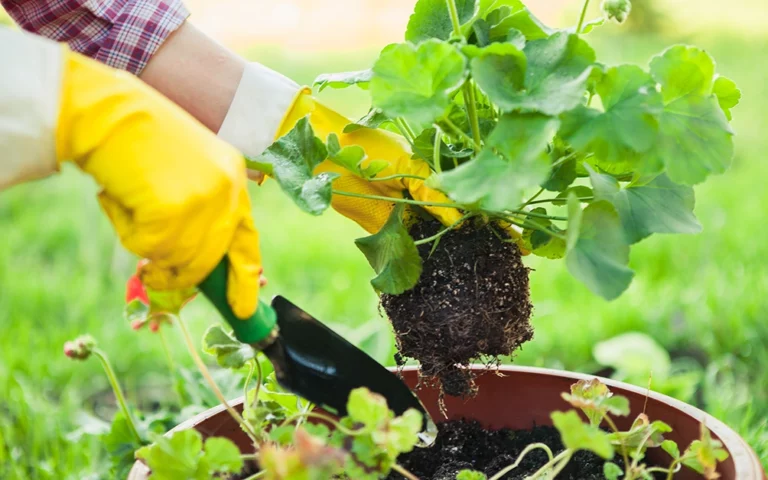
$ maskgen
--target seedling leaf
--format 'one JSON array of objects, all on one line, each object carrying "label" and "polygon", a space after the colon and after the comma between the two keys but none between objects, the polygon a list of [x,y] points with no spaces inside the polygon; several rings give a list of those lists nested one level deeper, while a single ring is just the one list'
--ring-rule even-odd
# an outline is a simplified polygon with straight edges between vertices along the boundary
[{"label": "seedling leaf", "polygon": [[671,456],[676,461],[680,456],[680,452],[677,443],[671,440],[664,440],[661,445],[661,448]]},{"label": "seedling leaf", "polygon": [[664,173],[645,185],[632,185],[622,188],[614,177],[597,173],[587,166],[594,189],[595,200],[605,200],[610,202],[618,211],[627,241],[634,244],[654,233],[669,233],[692,234],[698,233],[703,229],[693,213],[695,201],[693,187],[677,184],[671,181]]},{"label": "seedling leaf", "polygon": [[380,395],[373,393],[366,388],[363,387],[352,390],[350,393],[347,404],[348,417],[354,421],[360,423],[369,429],[374,430],[386,422],[391,419],[391,413],[388,408],[386,400]]},{"label": "seedling leaf", "polygon": [[567,449],[576,450],[587,450],[592,452],[605,459],[609,459],[613,457],[614,453],[614,449],[607,434],[598,428],[594,426],[583,423],[579,416],[574,410],[566,412],[553,412],[551,416],[553,424],[560,434],[564,445]]},{"label": "seedling leaf", "polygon": [[714,80],[713,92],[717,97],[720,106],[729,121],[732,119],[731,109],[738,105],[741,98],[741,92],[738,88],[733,80],[723,76],[719,76]]},{"label": "seedling leaf", "polygon": [[156,480],[175,480],[183,478],[193,480],[206,480],[210,478],[216,473],[237,473],[242,467],[239,449],[229,440],[224,438],[209,439],[206,443],[204,453],[201,433],[193,429],[174,432],[169,436],[158,436],[153,444],[142,448],[136,451],[136,458],[144,460],[152,471],[151,479]]},{"label": "seedling leaf", "polygon": [[532,111],[552,115],[557,115],[577,107],[583,100],[585,88],[591,72],[591,68],[595,61],[595,53],[587,43],[576,35],[561,32],[547,38],[528,42],[523,51],[527,58],[527,68],[525,77],[524,88],[498,92],[495,102],[505,111]]},{"label": "seedling leaf", "polygon": [[456,480],[487,480],[487,476],[481,472],[470,470],[462,470],[456,475]]},{"label": "seedling leaf", "polygon": [[707,480],[721,478],[717,471],[717,463],[721,462],[728,458],[728,452],[722,448],[722,443],[712,438],[709,429],[702,423],[700,426],[700,439],[693,441],[682,455],[682,463],[692,469],[703,475]]},{"label": "seedling leaf", "polygon": [[575,194],[571,193],[568,198],[569,225],[568,232],[566,264],[572,275],[581,281],[591,290],[608,300],[615,299],[627,288],[634,275],[633,271],[627,266],[629,258],[629,246],[626,242],[618,214],[612,205],[605,201],[594,202],[582,211]]},{"label": "seedling leaf", "polygon": [[[445,0],[418,0],[408,23],[405,38],[408,42],[419,43],[434,38],[444,40],[449,39],[454,31]],[[476,11],[476,0],[455,0],[460,23],[463,25],[472,19]]]},{"label": "seedling leaf", "polygon": [[315,176],[313,172],[316,167],[327,158],[327,150],[324,143],[315,136],[307,116],[299,120],[294,128],[274,143],[255,160],[272,166],[272,174],[284,192],[303,210],[314,215],[319,215],[329,207],[332,193],[331,184],[338,175],[334,173],[321,173]]},{"label": "seedling leaf", "polygon": [[379,291],[391,294],[399,294],[415,286],[421,273],[422,264],[417,247],[402,223],[403,205],[401,204],[394,208],[388,220],[379,232],[371,236],[358,239],[354,242],[367,258],[377,275],[370,283]]},{"label": "seedling leaf", "polygon": [[336,89],[344,88],[355,85],[366,90],[373,74],[371,69],[366,70],[324,74],[319,75],[315,80],[313,86],[317,87],[319,92],[328,87]]},{"label": "seedling leaf", "polygon": [[255,358],[256,354],[252,347],[239,341],[230,333],[224,330],[223,326],[217,325],[213,325],[207,329],[203,337],[203,348],[204,352],[216,357],[217,363],[224,368],[236,369],[241,368],[249,361]]},{"label": "seedling leaf", "polygon": [[562,394],[563,399],[570,403],[573,406],[580,409],[588,418],[592,426],[599,427],[606,414],[625,416],[629,414],[629,402],[627,398],[622,396],[613,396],[608,387],[597,378],[587,380],[582,380],[572,385],[570,394]]},{"label": "seedling leaf", "polygon": [[462,85],[467,75],[466,60],[453,46],[437,40],[429,40],[417,46],[408,43],[391,45],[384,49],[373,67],[374,75],[371,85],[371,95],[374,106],[380,109],[390,117],[403,117],[418,124],[431,123],[443,115],[451,103],[450,95]]},{"label": "seedling leaf", "polygon": [[623,470],[616,464],[612,462],[606,462],[604,465],[603,472],[606,480],[617,480],[624,475]]},{"label": "seedling leaf", "polygon": [[243,469],[243,462],[240,451],[236,445],[231,440],[221,437],[212,437],[205,440],[203,461],[206,462],[209,472],[230,473],[236,473]]}]

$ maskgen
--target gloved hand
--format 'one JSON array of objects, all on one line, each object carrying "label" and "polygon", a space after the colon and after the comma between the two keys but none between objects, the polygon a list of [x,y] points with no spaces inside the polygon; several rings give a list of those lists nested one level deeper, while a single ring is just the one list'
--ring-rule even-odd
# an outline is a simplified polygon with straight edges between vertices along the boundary
[{"label": "gloved hand", "polygon": [[[427,178],[431,172],[427,162],[412,159],[408,144],[399,136],[382,130],[362,129],[349,133],[342,132],[350,120],[317,102],[311,95],[310,89],[303,89],[287,78],[256,63],[247,66],[229,111],[219,132],[219,137],[231,143],[249,156],[257,156],[275,140],[292,129],[298,120],[308,115],[316,136],[324,140],[332,132],[338,135],[341,146],[358,145],[365,150],[370,160],[386,160],[390,165],[377,176],[382,177],[398,174],[407,174]],[[423,181],[411,178],[399,178],[384,182],[370,182],[327,160],[317,167],[317,171],[332,171],[341,175],[333,182],[336,189],[356,193],[402,198],[405,190],[416,200],[441,203],[450,201],[443,194],[425,186]],[[371,233],[378,231],[385,223],[393,207],[389,202],[334,195],[331,202],[335,210],[356,222]],[[460,219],[461,215],[456,209],[437,207],[424,207],[437,219],[447,226]]]},{"label": "gloved hand", "polygon": [[56,143],[58,161],[72,160],[103,188],[99,200],[126,248],[150,261],[141,271],[142,282],[154,289],[167,290],[196,286],[209,274],[226,253],[229,259],[228,299],[235,315],[242,318],[250,317],[256,309],[261,271],[261,263],[258,234],[252,221],[243,157],[238,151],[221,141],[181,109],[127,73],[114,71],[82,56],[66,52]]}]

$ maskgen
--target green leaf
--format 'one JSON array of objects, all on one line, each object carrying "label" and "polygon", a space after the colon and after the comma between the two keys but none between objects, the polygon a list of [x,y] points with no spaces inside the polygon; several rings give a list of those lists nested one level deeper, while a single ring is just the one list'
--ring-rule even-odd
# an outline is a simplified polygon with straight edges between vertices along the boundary
[{"label": "green leaf", "polygon": [[556,131],[559,123],[557,119],[536,114],[506,114],[500,119],[498,124],[486,140],[486,146],[476,158],[440,175],[430,177],[426,184],[440,189],[456,201],[463,204],[477,204],[486,210],[499,211],[517,207],[525,189],[539,184],[546,179],[548,172],[548,163],[545,151],[545,147]]},{"label": "green leaf", "polygon": [[217,325],[213,325],[207,329],[203,337],[203,349],[205,353],[215,356],[218,364],[225,368],[236,369],[241,368],[249,361],[255,358],[255,350],[250,345],[240,342],[230,333],[224,330],[223,326]]},{"label": "green leaf", "polygon": [[456,475],[456,480],[487,480],[487,476],[484,473],[472,470],[462,470]]},{"label": "green leaf", "polygon": [[[524,227],[522,238],[526,248],[536,255],[551,259],[556,259],[561,258],[565,255],[566,245],[565,240],[530,227]],[[533,217],[527,217],[526,224],[535,224],[542,228],[553,232],[559,234],[563,233],[560,229],[553,225],[549,219]],[[532,210],[532,213],[539,214],[547,214],[546,209],[540,207]]]},{"label": "green leaf", "polygon": [[[449,39],[453,33],[453,27],[445,0],[418,0],[408,23],[405,38],[408,42],[419,43],[434,38],[445,40]],[[472,19],[476,11],[475,0],[455,0],[460,24],[464,25]]]},{"label": "green leaf", "polygon": [[[382,396],[372,392],[366,388],[361,387],[353,390],[350,393],[347,404],[348,417],[352,420],[363,424],[366,428],[373,429],[377,428],[389,420],[391,416],[386,400]],[[419,421],[419,427],[421,426]]]},{"label": "green leaf", "polygon": [[567,412],[553,412],[551,416],[553,424],[560,434],[564,445],[567,449],[576,450],[587,450],[592,452],[605,459],[609,459],[613,457],[614,453],[614,449],[607,434],[598,428],[584,423],[576,412],[572,410]]},{"label": "green leaf", "polygon": [[408,409],[404,414],[391,420],[386,433],[386,441],[388,450],[397,456],[402,453],[410,452],[418,442],[418,435],[421,431],[423,417],[421,413],[414,409]]},{"label": "green leaf", "polygon": [[122,411],[118,410],[115,414],[109,427],[109,431],[101,436],[101,441],[104,447],[109,454],[112,466],[115,471],[128,471],[135,461],[134,452],[144,445],[138,442],[134,435],[129,423]]},{"label": "green leaf", "polygon": [[719,76],[714,80],[713,92],[716,96],[720,106],[729,121],[732,120],[731,109],[738,105],[741,98],[741,92],[733,80],[723,76]]},{"label": "green leaf", "polygon": [[677,460],[680,456],[680,452],[677,443],[671,440],[664,440],[661,445],[661,448],[670,455],[673,459]]},{"label": "green leaf", "polygon": [[571,390],[570,394],[563,393],[561,397],[573,406],[580,409],[587,417],[593,426],[598,428],[607,414],[622,416],[628,415],[630,411],[628,398],[621,396],[615,396],[610,391],[606,385],[596,378],[588,380],[581,380],[571,386]]},{"label": "green leaf", "polygon": [[563,124],[560,135],[576,149],[585,152],[593,152],[600,161],[615,163],[626,161],[652,148],[658,132],[658,116],[662,107],[661,96],[655,89],[655,83],[650,75],[633,65],[623,65],[608,69],[597,84],[596,89],[602,101],[604,111],[580,105],[563,116]]},{"label": "green leaf", "polygon": [[518,31],[529,41],[547,38],[557,31],[547,26],[531,13],[520,0],[481,0],[480,12],[491,26],[489,37],[490,42],[500,42],[509,41],[511,31]]},{"label": "green leaf", "polygon": [[430,124],[444,114],[451,102],[450,95],[463,84],[467,74],[466,60],[453,46],[438,40],[429,40],[416,46],[407,43],[391,45],[384,49],[373,67],[374,75],[371,85],[371,95],[374,106],[380,109],[390,117],[404,117],[408,120],[420,124]]},{"label": "green leaf", "polygon": [[700,426],[700,439],[693,441],[682,455],[682,463],[690,468],[702,474],[708,479],[716,479],[720,476],[716,473],[718,463],[727,459],[729,455],[727,451],[722,448],[722,443],[712,438],[709,429],[702,423]]},{"label": "green leaf", "polygon": [[631,10],[631,4],[630,0],[602,0],[601,9],[606,17],[614,20],[618,23],[623,23],[629,15]]},{"label": "green leaf", "polygon": [[319,215],[330,206],[332,192],[331,183],[339,175],[332,173],[323,173],[313,176],[314,168],[327,158],[327,151],[323,142],[315,136],[307,115],[298,121],[293,129],[274,143],[255,160],[270,165],[273,170],[272,174],[284,192],[303,210],[314,215]]},{"label": "green leaf", "polygon": [[[528,42],[523,50],[527,59],[527,66],[524,87],[499,93],[494,102],[504,111],[532,111],[552,115],[558,115],[581,104],[585,96],[587,81],[590,76],[591,68],[595,61],[595,53],[584,40],[575,35],[562,32],[547,38]],[[508,80],[506,85],[511,85],[512,81]]]},{"label": "green leaf", "polygon": [[373,178],[384,169],[389,166],[389,162],[382,160],[374,160],[366,163],[367,157],[363,148],[357,145],[349,145],[341,148],[338,137],[335,133],[330,133],[327,140],[328,159],[332,162],[341,166],[356,175],[362,178],[369,179]]},{"label": "green leaf", "polygon": [[241,453],[237,446],[229,439],[222,437],[212,437],[205,440],[204,451],[204,460],[207,464],[210,473],[214,472],[221,473],[237,473],[241,471],[243,467],[243,461],[241,457]]},{"label": "green leaf", "polygon": [[495,43],[483,48],[470,45],[463,48],[463,52],[471,58],[470,65],[472,76],[482,90],[486,93],[491,101],[497,104],[504,101],[510,91],[520,91],[524,84],[527,61],[525,54],[515,46],[509,43]]},{"label": "green leaf", "polygon": [[377,275],[370,283],[379,291],[395,295],[402,293],[416,285],[422,270],[422,262],[415,244],[402,222],[403,204],[399,204],[393,210],[388,220],[379,232],[371,236],[357,239],[355,243],[365,256]]},{"label": "green leaf", "polygon": [[128,322],[132,322],[136,320],[142,320],[146,318],[150,311],[149,306],[144,303],[139,299],[134,299],[125,306],[123,313],[124,317]]},{"label": "green leaf", "polygon": [[619,378],[640,383],[645,382],[652,377],[661,381],[669,376],[671,369],[671,360],[667,351],[657,342],[646,334],[638,332],[628,332],[598,343],[593,347],[593,355],[596,361],[602,365],[611,367],[617,370]]},{"label": "green leaf", "polygon": [[372,129],[379,128],[383,123],[391,121],[388,116],[378,109],[372,108],[367,114],[356,122],[346,125],[342,133],[350,133],[363,128],[368,128]]},{"label": "green leaf", "polygon": [[693,234],[701,232],[702,227],[693,213],[695,201],[693,187],[673,183],[664,173],[645,185],[632,185],[622,188],[614,177],[597,173],[587,167],[593,184],[595,199],[609,201],[618,211],[627,241],[634,244],[654,233],[666,233]]},{"label": "green leaf", "polygon": [[651,151],[649,161],[657,166],[665,165],[670,179],[677,183],[690,185],[702,182],[710,174],[724,172],[730,164],[733,154],[733,132],[716,96],[712,94],[714,83],[714,62],[706,52],[694,47],[674,46],[651,60],[651,74],[661,86],[661,93],[664,99],[664,106],[659,119],[659,133],[655,148]]},{"label": "green leaf", "polygon": [[590,290],[608,300],[617,298],[630,284],[634,274],[627,266],[629,258],[629,246],[626,242],[618,214],[612,205],[605,201],[594,202],[582,211],[580,203],[572,192],[568,199],[568,244],[566,262],[568,269],[572,275],[584,283]]},{"label": "green leaf", "polygon": [[210,478],[209,472],[199,467],[203,456],[203,443],[201,434],[193,428],[174,432],[168,436],[158,436],[153,444],[136,450],[136,458],[145,461],[152,471],[151,480],[176,480],[180,479],[205,480]]},{"label": "green leaf", "polygon": [[606,479],[607,480],[617,480],[624,475],[623,470],[616,464],[612,462],[605,462],[603,469],[603,473]]},{"label": "green leaf", "polygon": [[373,75],[371,68],[366,70],[325,74],[319,75],[315,80],[313,86],[318,87],[318,91],[321,91],[328,87],[336,89],[345,88],[354,85],[366,89]]}]

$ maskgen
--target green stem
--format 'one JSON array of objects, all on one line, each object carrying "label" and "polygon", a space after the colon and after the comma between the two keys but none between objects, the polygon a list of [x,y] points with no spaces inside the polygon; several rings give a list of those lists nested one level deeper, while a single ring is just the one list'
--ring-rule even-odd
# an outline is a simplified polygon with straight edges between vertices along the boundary
[{"label": "green stem", "polygon": [[[544,465],[532,475],[526,479],[529,480],[537,480],[542,474],[547,473],[551,468],[553,475],[544,478],[555,478],[556,473],[560,471],[570,459],[570,457],[574,452],[566,448],[559,454]],[[557,469],[553,469],[557,465]]]},{"label": "green stem", "polygon": [[403,126],[411,138],[415,141],[416,137],[415,133],[411,127],[408,122],[404,117],[400,117],[400,121],[401,121]]},{"label": "green stem", "polygon": [[441,158],[442,133],[439,126],[435,126],[436,130],[433,148],[433,165],[437,173],[442,173]]},{"label": "green stem", "polygon": [[468,135],[463,131],[456,125],[446,116],[442,120],[453,132],[461,138],[467,143],[476,151],[480,150],[480,146]]},{"label": "green stem", "polygon": [[466,106],[472,132],[475,147],[475,152],[477,153],[481,147],[482,141],[480,133],[479,122],[476,107],[476,99],[474,89],[470,80],[463,85],[465,104]]},{"label": "green stem", "polygon": [[180,407],[185,403],[186,393],[182,382],[177,381],[178,377],[176,368],[166,336],[162,324],[161,324],[158,332],[168,365],[169,371],[174,382],[174,389],[178,398]]},{"label": "green stem", "polygon": [[412,146],[415,139],[411,136],[409,128],[405,124],[404,120],[399,117],[394,119],[395,125],[401,133]]},{"label": "green stem", "polygon": [[389,202],[410,204],[413,205],[437,207],[454,208],[462,208],[461,204],[449,203],[430,202],[384,196],[361,194],[356,193],[336,190],[335,189],[331,191],[334,195],[338,195],[359,198],[363,198],[373,200],[377,200]]},{"label": "green stem", "polygon": [[455,0],[446,0],[446,2],[453,28],[454,34],[458,37],[462,36],[460,22],[457,8]]},{"label": "green stem", "polygon": [[537,230],[547,234],[555,238],[558,238],[565,241],[567,239],[564,235],[556,233],[543,227],[539,225],[534,223],[520,222],[514,218],[506,217],[502,217],[503,219],[512,224],[522,228],[528,228],[533,230]]},{"label": "green stem", "polygon": [[543,187],[540,190],[524,203],[521,207],[521,209],[525,208],[538,198],[545,190]]},{"label": "green stem", "polygon": [[400,465],[396,463],[392,465],[392,470],[398,473],[404,477],[409,480],[419,480],[419,478],[417,477],[412,473]]},{"label": "green stem", "polygon": [[[254,405],[257,405],[259,401],[259,395],[260,391],[263,381],[263,374],[261,365],[258,359],[254,359],[257,371],[257,384],[255,388],[254,397]],[[247,392],[245,400],[247,402]]]},{"label": "green stem", "polygon": [[561,165],[566,162],[570,160],[576,156],[577,152],[573,152],[571,153],[563,156],[559,158],[554,162],[553,163],[550,168],[553,170]]},{"label": "green stem", "polygon": [[674,472],[675,474],[677,470],[678,471],[680,459],[675,459],[670,466],[667,475],[666,480],[673,480]]},{"label": "green stem", "polygon": [[[547,199],[544,199],[532,201],[527,204],[530,205],[545,203],[550,203],[558,201],[564,202],[568,199],[564,198],[551,198]],[[594,200],[594,196],[590,196],[588,197],[577,197],[577,200],[582,201],[590,201]]]},{"label": "green stem", "polygon": [[144,443],[139,434],[134,420],[130,413],[122,390],[117,380],[117,377],[105,352],[95,347],[92,352],[100,361],[115,395],[120,408],[128,424],[130,430],[135,439],[140,445]]},{"label": "green stem", "polygon": [[258,460],[259,455],[257,454],[241,454],[241,459],[245,461],[248,460],[254,460],[254,461]]},{"label": "green stem", "polygon": [[249,366],[249,371],[246,378],[244,385],[244,405],[247,405],[248,388],[253,376],[256,367],[254,366],[259,362],[255,359],[253,359],[248,362]]},{"label": "green stem", "polygon": [[475,214],[476,213],[472,212],[466,214],[459,219],[450,226],[446,227],[436,234],[416,241],[413,243],[418,246],[424,244],[429,243],[438,239],[456,227]]},{"label": "green stem", "polygon": [[515,469],[522,461],[528,453],[536,449],[540,449],[544,450],[547,454],[550,461],[554,458],[551,450],[546,444],[540,443],[536,443],[527,446],[520,454],[515,462],[498,472],[492,477],[488,480],[499,480],[505,475]]},{"label": "green stem", "polygon": [[580,34],[581,33],[585,18],[586,14],[590,1],[591,0],[585,0],[584,3],[581,13],[578,25],[576,29],[576,34]]},{"label": "green stem", "polygon": [[552,220],[567,221],[568,219],[567,217],[557,216],[552,216],[544,214],[537,213],[520,210],[509,210],[510,213],[512,213],[529,217],[547,219]]},{"label": "green stem", "polygon": [[[629,468],[629,460],[627,450],[623,437],[619,436],[620,440],[621,451],[625,467],[625,468]],[[608,415],[604,415],[604,419],[608,424],[613,431],[618,434],[619,432],[618,428],[612,419]]]},{"label": "green stem", "polygon": [[383,177],[375,177],[368,180],[368,181],[373,182],[381,182],[388,181],[396,179],[405,178],[410,178],[423,181],[426,181],[426,178],[417,175],[405,174],[396,174]]},{"label": "green stem", "polygon": [[353,436],[359,435],[360,432],[346,428],[334,419],[326,415],[314,412],[302,412],[287,418],[282,422],[280,426],[284,426],[301,419],[312,418],[320,419],[327,422],[343,434]]},{"label": "green stem", "polygon": [[245,480],[256,480],[261,478],[265,476],[267,472],[266,470],[262,470],[262,471],[256,473],[246,478]]},{"label": "green stem", "polygon": [[176,318],[182,332],[185,342],[194,362],[214,393],[217,398],[222,404],[231,416],[240,424],[243,429],[256,444],[257,436],[250,426],[244,420],[240,414],[229,404],[213,378],[204,362],[203,362],[196,349],[193,341],[185,322],[179,314]]}]

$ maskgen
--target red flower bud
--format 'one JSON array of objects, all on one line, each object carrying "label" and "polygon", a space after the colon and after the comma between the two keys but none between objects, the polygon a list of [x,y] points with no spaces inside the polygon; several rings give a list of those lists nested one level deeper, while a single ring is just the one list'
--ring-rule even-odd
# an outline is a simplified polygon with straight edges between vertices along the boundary
[{"label": "red flower bud", "polygon": [[91,335],[85,335],[74,339],[76,340],[65,342],[63,350],[65,355],[70,358],[78,360],[85,360],[90,356],[94,348],[96,348],[96,341]]}]

